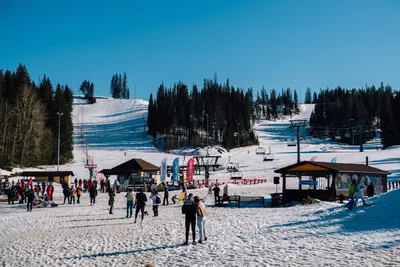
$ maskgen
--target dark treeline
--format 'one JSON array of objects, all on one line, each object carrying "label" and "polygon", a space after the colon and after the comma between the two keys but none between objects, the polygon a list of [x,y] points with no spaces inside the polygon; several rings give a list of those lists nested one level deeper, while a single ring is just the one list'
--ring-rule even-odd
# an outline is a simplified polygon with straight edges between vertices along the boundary
[{"label": "dark treeline", "polygon": [[[400,144],[400,127],[400,97],[389,85],[385,86],[381,83],[380,87],[371,86],[364,89],[357,89],[347,90],[339,87],[333,90],[321,90],[317,97],[312,100],[316,103],[314,111],[311,115],[310,122],[310,129],[312,134],[321,137],[340,140],[347,143],[359,144],[373,138],[376,129],[380,129],[382,140],[384,147]],[[306,96],[306,104],[312,99]]]},{"label": "dark treeline", "polygon": [[[0,70],[0,168],[18,166],[31,166],[43,164],[57,164],[57,143],[59,120],[60,118],[60,163],[65,163],[72,159],[73,141],[72,109],[73,97],[72,92],[68,86],[62,86],[58,83],[54,91],[53,86],[49,78],[44,76],[38,86],[32,81],[25,65],[19,65],[16,72]],[[58,116],[57,112],[64,114]]]},{"label": "dark treeline", "polygon": [[167,88],[161,83],[155,98],[151,93],[149,101],[147,125],[150,133],[154,138],[161,137],[164,141],[164,149],[176,148],[180,146],[209,145],[220,144],[227,148],[239,146],[245,146],[259,143],[252,128],[255,117],[252,89],[250,89],[245,93],[241,90],[235,88],[229,84],[229,80],[224,84],[219,84],[215,76],[214,80],[209,79],[205,79],[201,90],[198,89],[197,85],[193,85],[190,94],[188,87],[181,82],[174,85],[173,88]]},{"label": "dark treeline", "polygon": [[130,97],[130,92],[127,83],[127,76],[125,72],[124,73],[122,77],[121,74],[116,74],[112,76],[110,87],[110,94],[111,94],[113,98],[119,99],[120,98],[125,99],[129,99]]}]

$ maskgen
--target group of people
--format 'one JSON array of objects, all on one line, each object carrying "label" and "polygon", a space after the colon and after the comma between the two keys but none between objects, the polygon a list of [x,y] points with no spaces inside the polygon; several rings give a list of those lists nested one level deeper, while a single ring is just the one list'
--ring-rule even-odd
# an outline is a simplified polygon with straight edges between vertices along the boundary
[{"label": "group of people", "polygon": [[[90,178],[89,180],[83,180],[85,181],[75,179],[74,183],[75,184],[70,186],[64,181],[62,184],[64,199],[64,205],[67,201],[68,204],[75,204],[75,196],[76,198],[76,203],[80,205],[80,198],[83,192],[89,192],[90,200],[90,204],[91,206],[95,204],[95,200],[97,195],[97,180],[95,179]],[[82,184],[83,186],[85,188],[82,188]]]},{"label": "group of people", "polygon": [[40,183],[34,184],[32,179],[27,180],[26,182],[23,178],[15,183],[15,181],[12,181],[11,185],[8,189],[7,193],[8,199],[8,204],[13,204],[16,199],[20,204],[27,203],[27,211],[31,212],[32,210],[33,203],[35,199],[38,200],[41,193],[42,198],[48,201],[53,199],[54,187],[51,183],[47,183],[43,180],[41,184]]},{"label": "group of people", "polygon": [[[352,208],[357,206],[359,199],[361,199],[364,206],[367,205],[363,193],[363,191],[365,187],[364,183],[361,182],[357,183],[357,178],[353,177],[349,186],[348,193],[349,197],[349,201],[346,205],[347,208],[352,209]],[[374,186],[372,182],[371,182],[366,189],[368,198],[369,197],[373,197],[375,193],[374,190]]]}]

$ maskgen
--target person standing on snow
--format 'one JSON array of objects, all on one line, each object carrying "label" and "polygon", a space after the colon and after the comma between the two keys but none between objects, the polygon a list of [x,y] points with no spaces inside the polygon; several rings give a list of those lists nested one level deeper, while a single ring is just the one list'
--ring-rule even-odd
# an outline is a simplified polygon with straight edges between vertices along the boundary
[{"label": "person standing on snow", "polygon": [[349,186],[348,192],[349,198],[350,199],[346,206],[348,209],[352,209],[354,207],[355,203],[354,198],[358,191],[357,185],[356,182],[356,178],[352,178],[351,182]]},{"label": "person standing on snow", "polygon": [[151,197],[150,197],[153,203],[153,209],[154,217],[157,217],[158,215],[158,208],[161,203],[161,198],[157,191],[157,190],[155,191],[154,192]]},{"label": "person standing on snow", "polygon": [[74,186],[72,184],[70,191],[70,199],[69,204],[72,204],[72,201],[74,205],[75,204],[75,200],[76,190]]},{"label": "person standing on snow", "polygon": [[184,244],[188,246],[189,234],[190,227],[192,231],[192,235],[193,245],[197,244],[196,243],[195,239],[196,237],[196,233],[195,229],[196,217],[197,206],[193,199],[193,195],[194,194],[190,193],[184,203],[182,207],[182,213],[185,214],[185,240]]},{"label": "person standing on snow", "polygon": [[[194,196],[194,201],[197,205],[197,212],[196,210],[197,216],[197,223],[199,231],[200,238],[198,242],[199,243],[201,244],[204,241],[202,240],[207,241],[205,226],[206,220],[206,216],[207,214],[205,206],[202,200],[200,200],[198,196]],[[204,236],[204,240],[203,238]]]},{"label": "person standing on snow", "polygon": [[89,192],[90,196],[90,206],[94,205],[95,204],[95,200],[97,193],[97,189],[93,186],[92,186]]},{"label": "person standing on snow", "polygon": [[365,187],[365,186],[361,181],[358,185],[358,192],[356,196],[355,205],[356,207],[358,203],[359,198],[360,199],[361,199],[363,203],[364,207],[366,204],[366,202],[363,195],[363,190]]},{"label": "person standing on snow", "polygon": [[143,189],[141,188],[139,188],[139,192],[136,195],[136,199],[137,201],[136,206],[135,219],[134,223],[136,223],[137,217],[140,210],[141,212],[141,220],[142,222],[144,218],[144,214],[145,204],[147,201],[147,197],[145,193],[143,193]]},{"label": "person standing on snow", "polygon": [[109,214],[113,214],[113,212],[112,211],[115,199],[115,195],[114,190],[110,190],[109,193],[109,201],[110,205]]},{"label": "person standing on snow", "polygon": [[169,194],[168,187],[163,181],[162,185],[163,183],[164,190],[164,194],[163,205],[168,205],[169,203],[169,199],[168,201]]},{"label": "person standing on snow", "polygon": [[[126,218],[131,218],[132,216],[132,211],[135,197],[133,192],[132,188],[129,188],[127,193],[125,197],[127,198],[127,214]],[[114,190],[110,188],[109,191]]]},{"label": "person standing on snow", "polygon": [[33,201],[35,199],[35,195],[34,192],[31,187],[29,187],[27,197],[28,200],[27,205],[27,213],[28,211],[30,212],[32,211]]},{"label": "person standing on snow", "polygon": [[76,190],[77,200],[77,204],[80,204],[80,199],[82,192],[82,188],[80,187],[79,186]]}]

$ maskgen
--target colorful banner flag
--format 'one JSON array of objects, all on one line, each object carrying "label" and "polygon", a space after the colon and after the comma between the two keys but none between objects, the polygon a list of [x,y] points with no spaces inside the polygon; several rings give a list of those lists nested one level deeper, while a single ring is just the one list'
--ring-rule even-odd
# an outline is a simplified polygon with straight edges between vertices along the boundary
[{"label": "colorful banner flag", "polygon": [[179,157],[178,157],[174,159],[173,164],[173,169],[172,167],[173,173],[173,181],[178,182],[179,180]]},{"label": "colorful banner flag", "polygon": [[311,162],[316,160],[317,156],[315,156],[310,159]]},{"label": "colorful banner flag", "polygon": [[331,161],[331,163],[336,163],[337,159],[337,157],[334,157]]},{"label": "colorful banner flag", "polygon": [[160,184],[161,182],[165,182],[167,174],[167,158],[164,158],[161,163],[161,176],[157,184]]},{"label": "colorful banner flag", "polygon": [[187,182],[191,183],[193,181],[194,167],[194,158],[190,158],[192,159],[189,159],[187,167],[187,172],[186,174],[187,178]]}]

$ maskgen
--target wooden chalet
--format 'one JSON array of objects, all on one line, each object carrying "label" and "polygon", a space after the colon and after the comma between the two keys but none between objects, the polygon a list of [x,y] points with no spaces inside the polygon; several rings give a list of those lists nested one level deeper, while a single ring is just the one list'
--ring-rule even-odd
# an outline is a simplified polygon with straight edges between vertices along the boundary
[{"label": "wooden chalet", "polygon": [[75,174],[71,171],[25,171],[21,173],[18,175],[24,177],[24,179],[34,178],[35,182],[39,181],[43,181],[60,183],[64,181],[68,184],[71,184],[72,180],[72,176]]},{"label": "wooden chalet", "polygon": [[99,172],[103,174],[107,179],[112,175],[116,175],[118,181],[121,185],[141,187],[145,189],[153,178],[155,183],[157,181],[157,177],[160,167],[154,165],[142,159],[134,158],[119,165],[110,169],[104,169]]},{"label": "wooden chalet", "polygon": [[[299,201],[307,197],[316,198],[325,201],[334,201],[341,194],[348,197],[348,190],[352,177],[357,178],[357,182],[363,182],[366,186],[373,183],[376,192],[379,193],[387,192],[387,176],[392,173],[376,168],[361,164],[337,163],[307,161],[303,161],[274,171],[281,174],[283,182],[282,187],[282,202]],[[287,179],[299,179],[295,187],[289,188]]]}]

